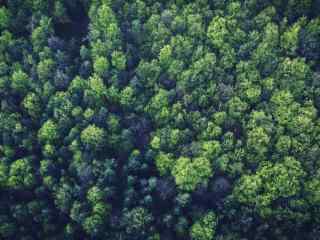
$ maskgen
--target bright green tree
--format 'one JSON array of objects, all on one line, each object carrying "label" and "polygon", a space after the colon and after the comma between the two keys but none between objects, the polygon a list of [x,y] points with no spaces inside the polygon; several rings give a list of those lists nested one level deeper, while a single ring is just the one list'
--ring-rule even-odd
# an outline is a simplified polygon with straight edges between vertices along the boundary
[{"label": "bright green tree", "polygon": [[192,225],[190,233],[191,237],[191,239],[196,240],[211,240],[215,239],[215,234],[217,223],[217,218],[215,214],[216,213],[210,212],[208,213],[202,217]]},{"label": "bright green tree", "polygon": [[58,128],[56,124],[53,120],[49,119],[44,123],[38,132],[38,138],[40,142],[47,143],[51,143],[55,142],[58,138],[59,137],[58,132]]},{"label": "bright green tree", "polygon": [[172,174],[178,187],[182,190],[188,191],[192,191],[200,184],[206,184],[213,173],[211,165],[209,160],[205,158],[201,157],[196,158],[192,159],[185,157],[181,157],[177,159],[177,160],[172,170]]},{"label": "bright green tree", "polygon": [[87,145],[96,149],[100,148],[103,144],[105,140],[105,133],[103,129],[98,127],[97,126],[92,124],[92,125],[87,126],[81,133],[81,135],[80,137],[83,144]]},{"label": "bright green tree", "polygon": [[36,181],[34,174],[34,172],[30,159],[26,158],[22,158],[24,159],[19,159],[13,162],[10,167],[9,174],[8,183],[7,183],[9,187],[11,187],[15,189],[22,189],[29,188],[33,187]]}]

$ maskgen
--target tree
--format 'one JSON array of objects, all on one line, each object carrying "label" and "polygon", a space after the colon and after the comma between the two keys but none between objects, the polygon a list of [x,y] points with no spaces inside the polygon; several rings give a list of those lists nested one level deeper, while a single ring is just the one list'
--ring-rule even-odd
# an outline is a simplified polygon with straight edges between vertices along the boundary
[{"label": "tree", "polygon": [[288,136],[283,135],[281,136],[280,136],[276,144],[276,148],[279,153],[283,155],[289,155],[292,145],[292,141],[290,137]]},{"label": "tree", "polygon": [[227,20],[223,17],[218,16],[214,17],[209,25],[207,35],[214,47],[218,49],[221,49],[225,46],[227,38],[230,34],[230,33],[227,27]]},{"label": "tree", "polygon": [[317,53],[319,51],[320,47],[319,39],[320,37],[320,18],[319,17],[309,21],[305,28],[303,28],[300,32],[299,37],[299,41],[301,49],[303,56],[307,58],[309,60],[319,60],[319,57]]},{"label": "tree", "polygon": [[93,237],[98,235],[100,233],[102,225],[103,225],[103,218],[99,215],[95,214],[85,218],[85,219],[83,223],[83,228],[87,234],[88,234]]},{"label": "tree", "polygon": [[16,189],[20,189],[31,188],[35,185],[36,181],[33,168],[31,164],[30,159],[26,158],[22,158],[15,161],[11,164],[9,172],[8,185],[8,186],[13,188]]},{"label": "tree", "polygon": [[126,58],[124,54],[122,52],[118,51],[114,51],[112,54],[112,63],[113,67],[114,67],[119,71],[121,71],[125,69],[126,65]]},{"label": "tree", "polygon": [[11,84],[12,89],[13,89],[18,92],[24,95],[28,90],[30,87],[30,80],[27,74],[21,70],[18,70],[14,72],[11,79],[12,79]]},{"label": "tree", "polygon": [[301,166],[301,163],[292,157],[285,157],[281,163],[272,164],[268,162],[262,164],[255,175],[243,175],[240,179],[234,190],[234,195],[239,202],[251,205],[256,205],[258,213],[263,217],[268,217],[272,216],[272,211],[271,204],[278,199],[283,198],[287,198],[297,196],[301,190],[301,183],[305,174]]},{"label": "tree", "polygon": [[102,77],[108,72],[109,68],[109,64],[108,59],[107,59],[104,57],[99,57],[94,60],[94,71],[98,76]]},{"label": "tree", "polygon": [[101,201],[103,201],[104,197],[104,195],[103,191],[98,188],[99,187],[94,186],[88,190],[87,194],[87,198],[90,203],[94,205]]},{"label": "tree", "polygon": [[133,87],[128,86],[124,88],[121,92],[120,99],[120,103],[127,108],[133,107],[134,105],[134,101],[135,103],[134,94],[135,94],[133,89],[131,88]]},{"label": "tree", "polygon": [[39,130],[38,133],[38,138],[40,142],[45,143],[53,143],[59,138],[57,125],[56,124],[53,120],[50,119],[46,121]]},{"label": "tree", "polygon": [[114,13],[110,7],[108,3],[103,3],[101,6],[95,3],[92,4],[89,12],[89,16],[91,20],[90,29],[90,36],[92,39],[91,44],[92,50],[91,52],[93,59],[100,56],[111,56],[113,51],[120,48],[120,30]]},{"label": "tree", "polygon": [[51,58],[47,58],[43,60],[42,60],[38,63],[37,68],[38,77],[42,82],[46,82],[47,80],[52,78],[53,74],[53,70],[55,65],[55,63]]},{"label": "tree", "polygon": [[107,89],[104,83],[102,78],[97,75],[94,75],[90,77],[89,80],[88,88],[84,90],[85,97],[90,104],[92,105],[101,104],[103,100],[106,97],[107,93]]},{"label": "tree", "polygon": [[259,69],[262,76],[268,76],[276,69],[278,62],[278,56],[277,52],[279,47],[279,26],[273,22],[269,22],[264,28],[263,40],[260,43],[253,54],[253,59],[258,68]]},{"label": "tree", "polygon": [[295,22],[286,32],[285,31],[281,37],[281,43],[282,47],[286,52],[287,54],[291,56],[295,55],[297,50],[299,46],[299,34],[302,27],[303,26],[304,26],[306,22],[306,18],[304,17],[302,18],[300,18],[299,21]]},{"label": "tree", "polygon": [[59,209],[64,213],[68,213],[70,210],[72,206],[73,201],[74,193],[72,186],[66,183],[64,183],[60,186],[59,186],[55,194],[55,203],[58,208]]},{"label": "tree", "polygon": [[212,175],[212,168],[209,160],[205,159],[207,158],[200,157],[192,159],[185,157],[181,157],[177,159],[177,160],[171,172],[175,179],[177,185],[181,190],[188,191],[193,191],[200,184],[206,184]]},{"label": "tree", "polygon": [[1,7],[0,10],[0,30],[2,30],[6,29],[9,25],[10,18],[9,14],[10,14],[7,8],[3,7]]},{"label": "tree", "polygon": [[230,116],[236,119],[242,116],[247,109],[248,107],[247,103],[243,102],[239,97],[234,97],[228,101],[228,112]]},{"label": "tree", "polygon": [[202,132],[202,138],[205,140],[213,140],[219,137],[222,133],[222,128],[215,123],[211,121],[209,121],[207,125],[207,126],[206,130]]},{"label": "tree", "polygon": [[155,122],[159,124],[163,123],[167,122],[166,121],[169,116],[169,111],[168,106],[169,108],[169,103],[168,99],[169,97],[169,93],[167,90],[160,88],[158,92],[152,98],[147,106],[146,105],[145,111],[150,114],[151,117],[155,119]]},{"label": "tree", "polygon": [[267,152],[270,140],[270,138],[264,128],[260,127],[257,127],[248,132],[247,146],[250,152],[251,150],[253,154],[257,154],[259,158],[260,157],[264,157],[262,156]]},{"label": "tree", "polygon": [[[100,234],[106,221],[107,216],[110,212],[110,206],[102,201],[97,202],[95,203],[91,201],[92,205],[93,203],[92,211],[91,215],[86,218],[83,223],[83,227],[86,232],[90,235],[92,236],[96,236]],[[93,192],[89,193],[92,194]],[[97,190],[92,190],[95,191]]]},{"label": "tree", "polygon": [[160,173],[160,175],[165,175],[171,172],[171,171],[173,167],[175,162],[173,158],[172,154],[168,154],[161,152],[156,156],[156,160],[155,158],[157,168]]},{"label": "tree", "polygon": [[23,100],[22,104],[25,109],[30,116],[35,119],[39,117],[41,112],[41,105],[40,98],[35,93],[31,92],[26,95],[26,96]]},{"label": "tree", "polygon": [[[278,78],[283,89],[288,88],[295,98],[302,97],[304,93],[306,85],[310,82],[311,74],[310,68],[305,62],[305,60],[300,58],[296,58],[292,59],[286,58],[280,65],[279,67]],[[289,79],[290,79],[290,83],[288,84]]]},{"label": "tree", "polygon": [[33,30],[31,37],[32,45],[34,49],[35,52],[38,53],[46,46],[48,38],[49,38],[53,31],[50,19],[46,17],[42,17],[39,23],[39,26]]},{"label": "tree", "polygon": [[174,1],[156,0],[58,0],[54,1],[32,0],[0,0],[0,239],[83,239],[156,240],[188,239],[209,240],[262,239],[320,239],[320,206],[320,114],[320,0],[178,0]]},{"label": "tree", "polygon": [[146,236],[147,233],[150,232],[150,224],[151,224],[153,220],[153,216],[148,211],[148,210],[142,207],[137,207],[124,214],[124,221],[126,225],[126,232],[131,235],[134,239],[138,239],[140,237]]},{"label": "tree", "polygon": [[81,133],[81,135],[80,137],[83,144],[93,148],[94,149],[98,149],[103,146],[105,139],[105,133],[103,129],[96,126],[95,124],[87,126]]},{"label": "tree", "polygon": [[212,212],[209,212],[192,225],[190,233],[192,239],[197,240],[213,240],[215,237],[215,229],[217,225],[217,219],[216,215]]},{"label": "tree", "polygon": [[220,154],[221,150],[221,146],[219,142],[214,140],[212,141],[206,141],[201,144],[202,151],[202,155],[207,159],[211,160],[211,161],[216,158]]},{"label": "tree", "polygon": [[289,0],[287,4],[286,11],[286,15],[291,23],[300,17],[307,16],[309,15],[312,8],[312,1],[310,0],[299,1],[295,0]]},{"label": "tree", "polygon": [[71,20],[68,19],[68,17],[66,11],[67,11],[65,7],[61,1],[56,1],[54,4],[54,17],[55,17],[57,21],[63,22],[67,22],[66,23]]},{"label": "tree", "polygon": [[160,63],[165,69],[169,67],[172,61],[172,47],[169,45],[164,46],[160,51],[159,56],[159,61]]},{"label": "tree", "polygon": [[276,120],[280,125],[284,125],[288,124],[291,119],[293,119],[293,115],[296,110],[299,106],[295,101],[294,103],[294,99],[290,91],[286,90],[281,90],[283,91],[279,91],[275,92],[271,98],[271,103],[273,106],[274,111],[273,115],[274,115]]},{"label": "tree", "polygon": [[71,208],[70,213],[70,218],[77,223],[80,223],[84,221],[85,217],[87,214],[84,204],[79,203],[81,202],[75,201],[74,201]]}]

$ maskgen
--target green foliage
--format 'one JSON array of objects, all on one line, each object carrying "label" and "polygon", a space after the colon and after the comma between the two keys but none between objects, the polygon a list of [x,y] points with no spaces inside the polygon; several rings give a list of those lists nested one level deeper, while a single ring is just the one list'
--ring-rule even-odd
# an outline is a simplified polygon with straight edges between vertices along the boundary
[{"label": "green foliage", "polygon": [[37,71],[39,79],[44,82],[51,78],[52,77],[52,73],[54,65],[54,61],[52,59],[48,58],[49,59],[45,59],[39,62],[37,67]]},{"label": "green foliage", "polygon": [[281,41],[282,45],[282,48],[288,53],[286,54],[294,55],[297,49],[298,49],[299,39],[299,33],[301,29],[301,27],[305,24],[306,20],[305,18],[301,18],[291,26],[290,27],[281,37],[282,37]]},{"label": "green foliage", "polygon": [[100,231],[100,229],[99,229],[103,223],[103,218],[99,215],[93,215],[86,218],[83,224],[83,227],[86,232],[87,233],[92,236],[96,236]]},{"label": "green foliage", "polygon": [[293,197],[299,194],[301,190],[301,183],[305,174],[305,173],[301,167],[301,163],[292,157],[285,157],[281,163],[272,164],[267,162],[253,175],[243,175],[234,190],[234,194],[239,202],[251,205],[256,205],[258,212],[264,217],[271,215],[271,205],[276,199]]},{"label": "green foliage", "polygon": [[210,161],[205,158],[201,157],[192,159],[185,157],[181,157],[176,160],[176,164],[174,166],[172,170],[172,174],[178,187],[182,190],[187,191],[192,191],[200,184],[206,184],[213,173],[212,172]]},{"label": "green foliage", "polygon": [[257,127],[248,132],[247,146],[249,150],[251,150],[253,153],[258,155],[261,156],[267,152],[270,140],[270,138],[266,132],[262,127]]},{"label": "green foliage", "polygon": [[24,159],[19,159],[13,162],[10,167],[8,180],[7,181],[8,186],[13,188],[14,189],[25,189],[32,188],[36,182],[35,176],[34,175],[34,171],[31,164],[30,160],[26,158],[22,158]]},{"label": "green foliage", "polygon": [[317,0],[270,0],[162,1],[60,0],[54,1],[32,0],[0,1],[0,123],[0,239],[75,239],[168,240],[303,239],[319,239],[320,207],[319,181],[320,131],[319,111],[320,107],[320,6]]},{"label": "green foliage", "polygon": [[35,93],[31,92],[27,94],[22,103],[23,106],[30,116],[34,118],[38,118],[41,113],[41,105],[39,97],[35,94]]},{"label": "green foliage", "polygon": [[[91,18],[91,25],[90,34],[92,38],[92,45],[91,43],[92,50],[92,54],[93,58],[100,56],[105,56],[106,54],[109,56],[112,54],[113,50],[120,48],[120,31],[114,13],[110,7],[108,3],[104,3],[98,7],[96,4],[92,4],[89,14]],[[119,66],[122,66],[123,62],[121,62]]]},{"label": "green foliage", "polygon": [[104,130],[94,125],[89,125],[81,132],[81,136],[80,136],[82,143],[89,146],[94,148],[95,149],[102,147],[105,140],[105,134]]},{"label": "green foliage", "polygon": [[64,184],[58,188],[55,194],[55,203],[58,208],[63,212],[66,213],[70,210],[73,198],[73,191],[70,185],[66,184]]},{"label": "green foliage", "polygon": [[59,136],[58,133],[58,129],[56,124],[53,120],[49,119],[42,125],[38,132],[38,138],[40,142],[46,143],[53,143],[57,140]]},{"label": "green foliage", "polygon": [[124,54],[122,52],[118,51],[114,51],[112,54],[112,64],[116,69],[120,71],[125,69],[126,65],[126,58]]},{"label": "green foliage", "polygon": [[68,20],[69,20],[67,16],[66,9],[61,1],[55,1],[54,6],[54,15],[57,20],[63,22],[68,22]]},{"label": "green foliage", "polygon": [[159,57],[160,64],[165,68],[169,67],[172,61],[172,47],[169,45],[167,45],[163,47],[160,52]]},{"label": "green foliage", "polygon": [[98,202],[103,200],[104,196],[103,190],[102,192],[98,187],[94,186],[95,187],[90,188],[87,193],[87,199],[93,204],[99,203]]},{"label": "green foliage", "polygon": [[160,149],[160,143],[161,145],[160,138],[158,136],[154,136],[151,142],[151,145],[153,149],[158,149],[156,150]]},{"label": "green foliage", "polygon": [[95,59],[94,64],[94,72],[98,74],[100,76],[102,76],[106,74],[109,69],[109,64],[108,60],[104,57],[97,57],[99,58]]},{"label": "green foliage", "polygon": [[93,75],[95,76],[90,77],[89,82],[89,88],[85,91],[85,95],[89,97],[88,98],[92,99],[93,102],[100,102],[106,94],[107,89],[102,79],[97,75]]},{"label": "green foliage", "polygon": [[219,142],[217,141],[205,141],[207,142],[203,142],[201,148],[202,146],[203,156],[206,158],[212,160],[216,158],[220,153],[221,151],[221,147]]},{"label": "green foliage", "polygon": [[145,208],[141,207],[137,207],[128,212],[125,216],[125,222],[130,223],[126,229],[126,230],[130,235],[131,233],[142,236],[147,232],[151,229],[147,229],[153,220],[152,216]]},{"label": "green foliage", "polygon": [[36,52],[40,52],[46,45],[47,40],[50,35],[51,33],[52,35],[52,27],[50,18],[44,17],[40,19],[39,26],[34,29],[32,33],[31,38],[32,45],[34,49]]},{"label": "green foliage", "polygon": [[227,26],[227,20],[223,17],[217,16],[215,17],[214,17],[209,25],[207,34],[212,43],[215,48],[220,49],[224,48],[226,43],[227,38],[230,34],[230,33]]},{"label": "green foliage", "polygon": [[133,106],[134,102],[134,90],[129,86],[128,86],[122,90],[120,94],[121,94],[120,97],[120,102],[123,106],[128,107]]},{"label": "green foliage", "polygon": [[318,190],[320,186],[320,181],[316,178],[315,178],[311,180],[307,182],[306,181],[305,187],[307,195],[306,198],[307,196],[308,201],[309,201],[313,204],[317,206],[320,204],[320,195]]},{"label": "green foliage", "polygon": [[12,89],[13,89],[18,92],[23,94],[27,92],[30,84],[30,80],[27,74],[21,70],[16,70],[12,75],[11,85]]},{"label": "green foliage", "polygon": [[300,36],[301,37],[300,44],[302,45],[301,47],[304,53],[303,55],[308,59],[313,60],[319,60],[319,57],[317,53],[319,51],[320,47],[319,41],[320,37],[320,18],[318,17],[314,19],[313,19],[307,23],[307,25],[304,30]]},{"label": "green foliage", "polygon": [[233,97],[235,98],[230,99],[228,103],[228,107],[230,116],[234,118],[240,118],[247,109],[248,108],[248,104],[244,102],[238,97]]},{"label": "green foliage", "polygon": [[217,225],[217,218],[214,212],[209,212],[196,222],[192,225],[190,234],[192,239],[197,240],[211,240],[215,239],[215,229]]},{"label": "green foliage", "polygon": [[10,18],[8,9],[4,7],[1,7],[0,10],[0,29],[2,30],[7,28],[8,27]]},{"label": "green foliage", "polygon": [[164,175],[170,173],[175,163],[175,162],[172,155],[170,154],[166,154],[161,152],[156,156],[156,160],[155,158],[157,168],[160,174],[160,175]]}]

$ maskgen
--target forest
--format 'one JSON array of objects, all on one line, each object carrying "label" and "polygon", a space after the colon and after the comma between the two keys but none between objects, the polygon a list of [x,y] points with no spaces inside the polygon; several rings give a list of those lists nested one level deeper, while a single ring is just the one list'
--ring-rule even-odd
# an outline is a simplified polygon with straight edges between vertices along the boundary
[{"label": "forest", "polygon": [[10,240],[320,240],[320,0],[0,0],[0,239]]}]

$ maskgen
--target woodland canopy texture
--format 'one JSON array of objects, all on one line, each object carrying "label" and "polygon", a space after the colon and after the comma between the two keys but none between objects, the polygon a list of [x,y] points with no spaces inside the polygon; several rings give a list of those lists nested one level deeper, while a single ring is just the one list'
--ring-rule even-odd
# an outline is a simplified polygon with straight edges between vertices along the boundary
[{"label": "woodland canopy texture", "polygon": [[0,239],[12,240],[320,240],[320,0],[8,0],[0,2]]}]

